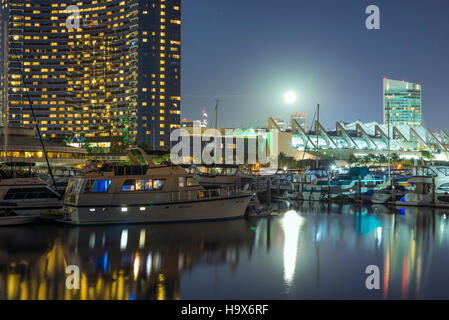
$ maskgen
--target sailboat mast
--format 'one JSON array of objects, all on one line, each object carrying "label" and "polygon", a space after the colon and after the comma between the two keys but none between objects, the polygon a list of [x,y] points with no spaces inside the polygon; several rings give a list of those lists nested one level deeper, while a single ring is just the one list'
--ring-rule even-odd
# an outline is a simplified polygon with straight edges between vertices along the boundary
[{"label": "sailboat mast", "polygon": [[8,21],[4,21],[4,28],[3,26],[4,34],[4,38],[3,36],[4,42],[3,49],[4,63],[3,70],[4,70],[3,74],[4,74],[3,80],[4,86],[3,97],[4,97],[3,101],[4,115],[4,127],[3,132],[4,136],[5,162],[9,161],[8,160],[7,149],[8,151],[8,136],[9,116],[9,112],[8,89],[8,66],[6,57],[8,56],[8,41],[5,39],[8,39],[8,27],[7,25]]},{"label": "sailboat mast", "polygon": [[388,132],[388,178],[390,182],[391,180],[391,165],[390,144],[390,103],[391,102],[387,101],[387,114]]},{"label": "sailboat mast", "polygon": [[[317,104],[317,120],[315,128],[315,133],[317,137],[317,141],[316,146],[318,150],[319,148],[319,140],[318,129],[320,118],[320,104]],[[319,160],[318,153],[317,151],[316,162],[316,167],[318,170],[319,164]]]},{"label": "sailboat mast", "polygon": [[218,126],[218,108],[219,100],[216,100],[215,115],[216,116],[215,119],[215,127],[217,130]]},{"label": "sailboat mast", "polygon": [[51,167],[49,161],[47,153],[45,147],[44,142],[43,142],[37,119],[35,115],[34,109],[32,105],[28,90],[26,86],[25,77],[23,72],[22,67],[18,58],[16,58],[16,62],[20,65],[19,69],[21,73],[23,84],[25,91],[26,95],[35,124],[39,139],[40,140],[43,151],[46,161],[50,176],[52,180],[53,186],[56,186],[56,184]]}]

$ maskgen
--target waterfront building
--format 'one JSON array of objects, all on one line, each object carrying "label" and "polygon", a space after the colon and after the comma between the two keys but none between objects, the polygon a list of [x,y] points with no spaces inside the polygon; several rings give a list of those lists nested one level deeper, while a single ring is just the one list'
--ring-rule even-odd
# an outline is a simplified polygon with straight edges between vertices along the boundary
[{"label": "waterfront building", "polygon": [[301,127],[305,130],[307,130],[307,114],[304,112],[297,112],[290,115],[290,120],[296,120]]},{"label": "waterfront building", "polygon": [[[22,128],[8,128],[7,149],[7,157],[5,157],[5,143],[4,128],[0,126],[0,157],[2,162],[20,162],[35,163],[36,167],[42,167],[46,168],[47,164],[40,140],[36,137],[35,133],[32,129]],[[87,151],[82,148],[68,146],[62,142],[45,140],[44,142],[49,162],[52,167],[75,167],[84,165],[86,162]]]},{"label": "waterfront building", "polygon": [[282,131],[286,131],[288,129],[288,125],[282,117],[283,116],[277,116],[273,118],[278,128]]},{"label": "waterfront building", "polygon": [[[79,145],[85,143],[108,148],[114,143],[119,144],[130,143],[136,140],[157,147],[166,147],[169,143],[170,129],[180,127],[181,0],[90,0],[75,2],[64,0],[56,3],[48,0],[3,0],[1,6],[1,37],[0,66],[2,113],[11,127],[34,127],[30,103],[45,138],[59,140],[70,139]],[[79,16],[79,26],[67,27],[67,18]]]},{"label": "waterfront building", "polygon": [[[292,132],[280,132],[277,136],[279,140],[272,142],[278,144],[278,152],[293,157],[298,160],[304,159],[323,158],[338,160],[348,160],[351,156],[362,157],[370,154],[386,156],[390,153],[396,153],[403,159],[421,159],[423,151],[428,152],[433,160],[449,161],[449,136],[444,130],[437,136],[430,130],[421,125],[396,125],[380,124],[375,122],[365,123],[358,121],[351,123],[337,122],[334,130],[326,130],[320,122],[316,121],[311,131],[306,131],[293,119],[292,124]],[[273,119],[268,118],[268,131],[281,131]]]},{"label": "waterfront building", "polygon": [[[208,128],[196,126],[187,126],[182,128],[179,140],[171,142],[172,147],[178,144],[184,143],[188,148],[187,152],[178,154],[184,164],[200,164],[204,163],[204,157],[207,156],[214,158],[214,163],[231,164],[240,164],[247,163],[251,164],[262,157],[266,157],[270,155],[265,142],[259,139],[264,138],[263,133],[256,129],[251,129],[215,128]],[[198,143],[200,154],[194,155],[196,142]],[[213,154],[217,150],[217,155]]]},{"label": "waterfront building", "polygon": [[384,123],[388,125],[388,122],[393,125],[403,125],[418,126],[422,125],[422,89],[420,84],[412,83],[404,81],[400,81],[383,78],[383,107]]}]

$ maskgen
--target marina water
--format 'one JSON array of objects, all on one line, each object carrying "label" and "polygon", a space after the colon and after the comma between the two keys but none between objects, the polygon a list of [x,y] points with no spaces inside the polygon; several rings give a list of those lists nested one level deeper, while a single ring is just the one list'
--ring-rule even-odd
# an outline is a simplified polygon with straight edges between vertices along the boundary
[{"label": "marina water", "polygon": [[[278,215],[273,217],[241,219],[211,222],[69,227],[48,223],[3,228],[0,234],[0,299],[255,299],[449,299],[449,279],[446,275],[449,268],[449,210],[420,208],[394,210],[381,206],[361,206],[336,204],[280,202]],[[365,283],[369,275],[365,271],[369,265],[379,266],[380,274],[380,290],[368,290]],[[80,271],[80,290],[67,289],[66,266],[78,266]]]}]

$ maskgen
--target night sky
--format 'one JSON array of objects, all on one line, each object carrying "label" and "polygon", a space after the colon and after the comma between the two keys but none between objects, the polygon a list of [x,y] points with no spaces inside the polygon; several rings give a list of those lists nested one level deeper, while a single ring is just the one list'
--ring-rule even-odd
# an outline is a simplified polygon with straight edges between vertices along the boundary
[{"label": "night sky", "polygon": [[[215,98],[220,99],[219,127],[235,127],[266,126],[268,116],[282,115],[286,121],[293,112],[307,112],[310,125],[317,102],[321,105],[321,121],[326,128],[334,129],[336,121],[382,121],[382,77],[421,83],[423,91],[423,113],[424,125],[431,129],[449,129],[449,0],[441,0],[266,0],[183,0],[182,116],[192,120],[200,119],[202,108],[209,112],[209,122],[214,125]],[[373,4],[380,7],[380,30],[367,30],[365,26],[365,8]],[[298,101],[293,105],[284,104],[283,95],[288,90],[297,91]]]}]

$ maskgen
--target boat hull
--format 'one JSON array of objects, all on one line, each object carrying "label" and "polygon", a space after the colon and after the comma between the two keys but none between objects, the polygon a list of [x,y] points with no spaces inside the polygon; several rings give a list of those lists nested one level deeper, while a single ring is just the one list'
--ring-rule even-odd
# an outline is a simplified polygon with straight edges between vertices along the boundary
[{"label": "boat hull", "polygon": [[32,200],[32,201],[23,200],[16,203],[12,202],[8,202],[2,201],[0,204],[0,211],[10,211],[20,215],[28,216],[32,216],[36,217],[41,215],[41,213],[46,211],[61,210],[63,205],[62,200],[54,201],[36,201]]},{"label": "boat hull", "polygon": [[202,221],[239,218],[244,216],[244,215],[252,194],[246,194],[232,197],[167,203],[157,203],[149,205],[142,204],[138,205],[108,206],[77,206],[65,205],[63,209],[64,213],[64,218],[57,221],[65,223],[79,225],[106,224],[154,223],[175,222]]},{"label": "boat hull", "polygon": [[392,194],[390,193],[374,193],[371,198],[371,202],[375,204],[384,204],[388,202],[392,197]]},{"label": "boat hull", "polygon": [[427,194],[422,194],[408,193],[399,201],[395,201],[395,205],[400,206],[418,206],[416,207],[426,206],[430,205],[432,202],[432,196]]},{"label": "boat hull", "polygon": [[5,226],[21,225],[30,223],[34,221],[35,219],[34,217],[26,216],[8,216],[6,217],[1,217],[0,220],[0,227]]}]

